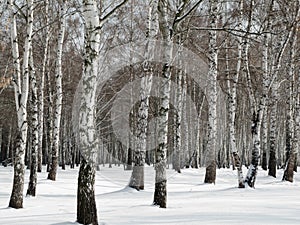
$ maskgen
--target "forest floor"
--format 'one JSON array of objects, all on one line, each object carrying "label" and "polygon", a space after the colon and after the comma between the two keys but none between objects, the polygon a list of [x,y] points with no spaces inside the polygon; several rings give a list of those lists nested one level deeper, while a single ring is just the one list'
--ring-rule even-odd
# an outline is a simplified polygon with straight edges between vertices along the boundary
[{"label": "forest floor", "polygon": [[[110,168],[106,167],[102,167],[96,176],[96,198],[100,225],[176,225],[243,224],[300,224],[300,172],[295,173],[295,183],[281,182],[283,170],[277,170],[277,178],[268,177],[267,171],[259,170],[255,188],[237,189],[236,171],[228,169],[218,169],[216,184],[203,184],[205,168],[197,169],[184,169],[180,175],[172,170],[168,170],[168,196],[167,209],[161,209],[152,205],[154,186],[154,167],[145,167],[145,190],[139,192],[126,187],[132,171],[124,171],[123,166]],[[76,201],[78,169],[68,169],[64,171],[60,169],[55,182],[46,179],[47,175],[45,171],[38,174],[37,197],[24,197],[24,209],[17,209],[7,208],[11,191],[13,168],[0,166],[0,225],[41,225],[45,224],[66,225],[76,224]],[[29,173],[27,169],[26,174],[24,193],[26,193],[28,182]]]}]

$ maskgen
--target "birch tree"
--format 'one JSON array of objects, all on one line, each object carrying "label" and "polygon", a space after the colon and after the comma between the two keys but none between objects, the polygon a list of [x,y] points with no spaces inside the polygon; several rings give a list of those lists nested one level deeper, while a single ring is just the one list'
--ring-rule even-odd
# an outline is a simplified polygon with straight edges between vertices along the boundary
[{"label": "birch tree", "polygon": [[213,29],[217,29],[219,4],[217,0],[209,0],[209,22],[211,30],[209,30],[209,48],[208,53],[209,57],[208,88],[207,93],[208,93],[207,97],[208,103],[208,138],[207,149],[206,170],[205,178],[204,183],[215,183],[216,177],[216,141],[217,125],[216,121],[217,117],[217,67],[218,61],[217,63],[218,58],[217,39],[217,31]]},{"label": "birch tree", "polygon": [[97,141],[95,135],[94,113],[95,107],[95,86],[98,69],[98,63],[100,36],[100,21],[97,6],[97,1],[93,0],[83,0],[83,14],[85,26],[85,43],[84,68],[82,76],[82,81],[84,94],[81,100],[80,107],[79,122],[80,148],[86,152],[85,157],[82,158],[79,171],[77,199],[77,222],[84,224],[98,224],[94,185],[95,183],[95,170],[97,145]]},{"label": "birch tree", "polygon": [[38,136],[39,134],[38,141],[38,166],[37,171],[40,172],[42,171],[42,151],[43,143],[44,123],[44,96],[45,78],[46,68],[48,57],[48,50],[50,34],[49,21],[49,0],[45,0],[44,2],[45,6],[45,26],[46,24],[45,30],[44,53],[43,57],[42,66],[39,84],[39,107],[38,105],[39,114],[38,121],[39,127]]},{"label": "birch tree", "polygon": [[[298,110],[299,104],[296,100],[295,96],[298,96],[294,92],[294,88],[296,88],[295,81],[295,52],[297,37],[298,23],[293,24],[292,32],[290,40],[289,60],[288,67],[289,95],[288,102],[287,123],[288,137],[286,141],[287,158],[283,178],[283,180],[290,181],[288,182],[293,182],[294,169],[296,162],[296,156],[298,148],[298,139],[299,131],[298,133],[299,119],[299,108]],[[299,2],[296,6],[296,8],[299,8]],[[294,110],[295,104],[296,108]]]},{"label": "birch tree", "polygon": [[153,63],[155,43],[154,41],[156,40],[158,31],[158,19],[157,14],[158,0],[151,0],[149,5],[148,24],[148,32],[145,61],[143,63],[143,69],[144,75],[141,80],[140,97],[140,105],[138,110],[137,127],[137,143],[136,148],[134,152],[134,165],[132,174],[129,186],[138,190],[144,190],[144,169],[146,149],[148,119],[149,97],[151,89],[152,84],[153,70]]},{"label": "birch tree", "polygon": [[[251,108],[252,118],[251,130],[252,138],[252,142],[251,163],[249,167],[247,175],[245,179],[245,183],[250,187],[254,187],[260,155],[261,147],[261,127],[264,113],[265,113],[266,102],[269,96],[267,96],[271,79],[268,73],[269,70],[268,65],[268,45],[269,39],[267,34],[263,36],[263,41],[264,45],[263,50],[262,64],[263,70],[263,82],[262,93],[256,101],[255,97],[251,79],[249,59],[249,42],[247,39],[249,36],[252,25],[253,20],[254,6],[254,1],[251,0],[248,19],[247,24],[247,30],[244,38],[242,56],[244,60],[244,70],[246,77],[249,94]],[[266,19],[266,31],[268,32],[270,26],[269,21],[269,15],[267,14]],[[273,2],[267,6],[269,6],[267,9],[272,9]],[[270,10],[266,13],[272,13]]]},{"label": "birch tree", "polygon": [[31,155],[30,172],[29,183],[26,196],[27,195],[34,196],[36,195],[37,175],[37,166],[38,144],[38,136],[39,138],[38,131],[38,102],[37,89],[37,85],[35,69],[33,61],[33,51],[31,47],[30,52],[30,59],[29,57],[30,65],[30,74],[31,94],[32,120],[31,124],[32,134]]},{"label": "birch tree", "polygon": [[65,12],[66,5],[65,0],[60,1],[59,16],[59,30],[57,42],[56,63],[55,79],[56,85],[56,94],[55,109],[54,122],[53,139],[52,154],[52,158],[50,170],[48,174],[48,179],[55,181],[57,172],[58,163],[58,159],[60,140],[61,114],[62,116],[62,100],[63,96],[62,83],[62,54],[64,38],[65,28],[66,10]]},{"label": "birch tree", "polygon": [[158,206],[162,208],[166,208],[167,194],[167,186],[166,188],[167,180],[166,174],[167,154],[167,145],[168,123],[169,104],[170,96],[171,74],[170,68],[171,64],[172,54],[172,36],[170,32],[168,18],[168,2],[165,0],[159,0],[158,5],[158,9],[159,27],[162,35],[163,45],[162,53],[163,61],[162,77],[163,77],[162,83],[160,89],[161,105],[159,111],[159,119],[158,124],[159,128],[158,135],[158,146],[156,150],[155,157],[155,186],[154,199],[153,204]]},{"label": "birch tree", "polygon": [[23,57],[22,70],[21,72],[19,49],[19,44],[17,28],[17,22],[18,8],[14,6],[14,1],[10,0],[9,2],[11,14],[11,31],[12,51],[14,67],[14,79],[13,77],[14,84],[15,98],[18,122],[18,128],[17,142],[15,152],[14,167],[14,171],[13,186],[11,195],[9,203],[9,207],[16,208],[23,208],[23,196],[24,182],[25,166],[24,162],[25,156],[25,151],[27,139],[27,131],[28,127],[27,118],[27,105],[29,86],[29,52],[31,47],[33,20],[33,0],[27,0],[25,6],[27,18],[26,19],[26,36],[24,42]]},{"label": "birch tree", "polygon": [[[238,56],[236,66],[236,70],[233,76],[232,80],[232,84],[230,84],[229,73],[229,62],[230,61],[226,60],[227,74],[228,79],[227,80],[228,93],[229,121],[229,140],[232,157],[234,166],[237,170],[238,182],[238,187],[243,189],[244,185],[243,174],[242,169],[242,165],[239,153],[236,142],[236,132],[235,125],[236,121],[237,101],[237,85],[239,78],[241,70],[242,58],[242,37],[237,37],[238,47],[237,52]],[[239,11],[240,13],[238,19],[238,29],[242,30],[242,25],[244,5],[244,1],[240,0],[239,5]],[[228,6],[225,7],[228,9]],[[228,54],[225,56],[228,57]]]},{"label": "birch tree", "polygon": [[96,0],[83,0],[82,10],[85,30],[84,44],[85,43],[84,61],[82,79],[82,87],[83,93],[81,99],[79,111],[79,124],[80,148],[83,154],[80,165],[78,179],[77,202],[77,222],[83,224],[91,224],[95,225],[98,224],[96,201],[95,200],[95,178],[97,158],[98,143],[97,143],[95,122],[96,96],[96,89],[98,66],[100,39],[100,32],[106,19],[111,15],[120,7],[128,1],[124,0],[104,16],[100,18]]}]

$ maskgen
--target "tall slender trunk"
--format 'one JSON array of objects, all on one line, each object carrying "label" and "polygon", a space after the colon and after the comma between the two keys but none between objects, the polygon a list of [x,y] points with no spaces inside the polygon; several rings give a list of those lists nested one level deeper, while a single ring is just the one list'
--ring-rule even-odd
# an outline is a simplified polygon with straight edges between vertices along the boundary
[{"label": "tall slender trunk", "polygon": [[[228,99],[229,115],[229,140],[230,146],[233,162],[233,166],[237,169],[238,183],[238,187],[241,188],[245,187],[243,179],[242,165],[238,149],[237,150],[236,137],[236,131],[235,126],[236,120],[237,96],[236,91],[237,93],[237,82],[238,82],[241,69],[242,57],[242,38],[238,36],[237,42],[238,40],[238,56],[235,73],[232,79],[232,84],[230,84],[229,71],[229,62],[230,61],[226,60],[227,74]],[[242,28],[243,7],[243,0],[241,0],[239,8],[240,8],[239,25],[238,25],[241,30]],[[228,52],[228,48],[226,48],[226,51]],[[228,57],[228,53],[226,55],[227,59]]]},{"label": "tall slender trunk", "polygon": [[47,141],[46,148],[47,156],[44,158],[47,158],[47,172],[51,171],[50,170],[51,164],[52,163],[51,160],[52,153],[51,152],[53,144],[53,92],[52,88],[51,83],[50,73],[47,73],[48,87],[48,99],[47,97],[48,103],[48,109],[47,125]]},{"label": "tall slender trunk", "polygon": [[48,49],[50,33],[49,22],[49,0],[45,0],[44,2],[45,6],[45,13],[46,19],[45,21],[46,25],[45,40],[44,53],[42,65],[42,69],[40,77],[39,100],[39,129],[38,134],[39,132],[38,145],[38,166],[37,171],[40,172],[42,171],[43,144],[44,124],[44,94],[45,78],[46,68],[48,57]]},{"label": "tall slender trunk", "polygon": [[32,131],[31,138],[31,157],[30,172],[29,183],[26,196],[27,195],[34,196],[36,195],[37,175],[37,165],[38,143],[38,136],[39,138],[38,131],[39,126],[38,123],[38,106],[37,85],[35,69],[34,67],[32,49],[30,51],[30,73],[31,95],[32,118],[31,133]]},{"label": "tall slender trunk", "polygon": [[[182,123],[182,116],[183,96],[182,91],[183,93],[182,86],[183,73],[182,69],[180,69],[177,74],[176,81],[176,87],[177,87],[176,91],[175,100],[174,99],[176,106],[176,114],[174,118],[175,126],[174,156],[173,163],[173,169],[179,173],[181,172],[182,149],[182,143],[181,145],[182,139],[181,135],[182,129],[181,131]],[[182,34],[179,34],[177,38],[178,38],[177,43],[179,46],[178,53],[178,60],[179,68],[181,68],[182,62]]]},{"label": "tall slender trunk", "polygon": [[60,135],[62,107],[62,99],[63,95],[62,84],[62,54],[64,37],[65,29],[65,1],[63,0],[61,3],[59,11],[60,23],[58,37],[57,50],[56,61],[55,82],[56,80],[56,97],[55,106],[54,125],[53,136],[52,157],[52,161],[50,170],[48,175],[48,179],[55,181],[56,180],[56,176],[58,164],[58,160],[60,141]]},{"label": "tall slender trunk", "polygon": [[[252,143],[251,162],[249,167],[248,172],[245,178],[245,183],[247,183],[249,187],[254,187],[257,174],[258,165],[260,157],[261,145],[261,126],[263,118],[266,103],[267,99],[268,79],[268,65],[267,61],[268,57],[266,50],[267,50],[268,40],[265,35],[264,42],[265,47],[263,53],[263,71],[264,69],[263,78],[263,92],[261,97],[256,101],[251,81],[250,67],[249,62],[249,57],[248,53],[249,49],[249,42],[245,36],[244,41],[243,56],[245,63],[245,69],[247,80],[247,84],[249,92],[252,117],[251,131],[252,137]],[[250,15],[248,21],[247,33],[248,31],[249,33],[252,22],[253,10],[253,5],[255,1],[251,0],[250,11]]]},{"label": "tall slender trunk", "polygon": [[265,110],[264,117],[263,115],[262,128],[262,160],[261,165],[263,170],[267,170],[268,168],[267,158],[268,140],[268,119],[267,106],[266,104]]},{"label": "tall slender trunk", "polygon": [[276,160],[277,140],[277,113],[278,89],[278,83],[277,78],[274,82],[273,88],[272,91],[272,103],[270,115],[270,133],[269,138],[270,146],[269,169],[268,175],[271,176],[276,177]]},{"label": "tall slender trunk", "polygon": [[15,94],[15,98],[18,122],[17,141],[15,153],[14,166],[14,171],[13,186],[9,204],[9,207],[16,208],[23,208],[23,194],[24,184],[25,166],[24,162],[25,156],[25,151],[27,139],[27,132],[28,128],[27,119],[27,105],[29,86],[29,73],[28,69],[29,61],[29,51],[32,45],[31,41],[32,37],[33,17],[33,0],[27,0],[26,8],[27,10],[26,38],[25,38],[23,54],[22,75],[21,74],[19,52],[17,29],[16,18],[17,12],[16,14],[14,6],[12,0],[9,0],[12,19],[11,17],[12,24],[11,29],[12,51],[15,70],[14,83]]},{"label": "tall slender trunk", "polygon": [[81,160],[78,179],[77,202],[77,222],[83,224],[91,224],[96,225],[98,224],[96,203],[95,196],[95,180],[98,144],[97,143],[95,122],[96,92],[96,84],[98,69],[99,48],[100,40],[100,32],[101,26],[97,6],[97,0],[83,0],[83,16],[85,24],[85,44],[84,67],[82,77],[82,86],[84,93],[81,98],[79,118],[79,131],[81,152],[83,156]]},{"label": "tall slender trunk", "polygon": [[145,158],[147,147],[147,135],[148,119],[149,97],[152,85],[153,70],[154,46],[156,38],[158,31],[158,23],[157,10],[158,0],[152,0],[150,4],[148,19],[148,35],[146,54],[144,64],[143,62],[144,75],[141,80],[140,97],[141,102],[138,110],[137,127],[137,145],[134,151],[134,165],[132,175],[130,181],[129,186],[138,190],[144,190],[144,170]]},{"label": "tall slender trunk", "polygon": [[155,186],[154,199],[153,204],[161,207],[162,208],[166,208],[167,200],[167,179],[166,175],[167,153],[167,144],[169,107],[170,93],[171,77],[171,73],[170,69],[172,56],[172,40],[168,22],[168,18],[167,9],[168,4],[166,0],[160,0],[158,4],[158,9],[159,27],[162,33],[163,45],[162,53],[163,57],[162,81],[160,89],[161,105],[159,111],[159,119],[158,124],[159,128],[158,135],[158,146],[156,150],[155,157]]},{"label": "tall slender trunk", "polygon": [[181,142],[182,154],[181,152],[182,158],[181,163],[182,163],[181,167],[185,167],[184,166],[188,168],[189,166],[190,159],[191,155],[189,145],[189,131],[187,113],[188,108],[187,105],[187,77],[185,73],[183,71],[182,76],[182,94],[181,99],[182,97],[182,104],[181,117],[182,130],[179,132],[182,132],[183,136],[182,134]]},{"label": "tall slender trunk", "polygon": [[[297,25],[294,24],[293,33],[290,39],[289,62],[288,68],[289,86],[289,93],[287,119],[287,126],[286,128],[287,132],[286,145],[286,149],[287,159],[284,172],[283,179],[290,182],[293,182],[294,169],[296,162],[296,156],[298,148],[298,128],[295,128],[296,124],[298,124],[294,122],[299,122],[299,118],[298,114],[295,114],[295,104],[296,104],[296,107],[299,107],[298,102],[295,102],[295,96],[294,98],[295,93],[293,89],[296,87],[295,83],[295,52],[297,37]],[[299,109],[296,110],[299,114]]]},{"label": "tall slender trunk", "polygon": [[[208,156],[206,162],[206,170],[204,183],[215,183],[216,177],[216,152],[217,118],[217,67],[218,55],[217,50],[218,52],[217,45],[217,32],[214,30],[209,30],[209,56],[208,89],[208,97],[207,95],[208,103],[208,135],[207,152]],[[209,19],[210,27],[213,29],[217,27],[218,19],[218,14],[219,4],[217,0],[210,0],[209,13]]]}]

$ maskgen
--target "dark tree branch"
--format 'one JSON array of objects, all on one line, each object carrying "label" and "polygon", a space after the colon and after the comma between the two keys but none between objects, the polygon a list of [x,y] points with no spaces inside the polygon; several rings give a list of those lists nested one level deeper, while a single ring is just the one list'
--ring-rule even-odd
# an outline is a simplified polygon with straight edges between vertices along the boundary
[{"label": "dark tree branch", "polygon": [[[179,17],[177,15],[181,15],[176,13],[176,17],[175,16],[174,24],[178,23],[187,17],[191,12],[197,8],[200,3],[202,3],[203,0],[199,0],[196,4],[195,2],[195,5],[183,15]],[[187,1],[184,1],[183,5],[180,10],[180,14],[183,11],[186,5]]]},{"label": "dark tree branch", "polygon": [[100,22],[102,23],[108,18],[118,9],[124,5],[128,0],[124,0],[116,6],[114,7],[116,8],[114,8],[104,16],[105,17],[100,18]]}]

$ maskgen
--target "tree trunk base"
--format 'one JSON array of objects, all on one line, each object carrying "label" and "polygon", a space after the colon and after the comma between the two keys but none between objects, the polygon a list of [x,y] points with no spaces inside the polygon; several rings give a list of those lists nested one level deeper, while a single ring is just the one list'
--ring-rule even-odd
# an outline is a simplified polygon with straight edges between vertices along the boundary
[{"label": "tree trunk base", "polygon": [[77,205],[77,222],[81,224],[87,224],[98,225],[97,212],[95,197],[94,187],[95,179],[95,170],[84,160],[82,160],[79,171],[78,182]]},{"label": "tree trunk base", "polygon": [[214,183],[215,185],[216,175],[216,162],[214,161],[212,162],[211,163],[211,164],[206,167],[206,170],[204,183]]},{"label": "tree trunk base", "polygon": [[144,166],[142,165],[138,166],[134,166],[133,169],[129,185],[129,187],[136,189],[137,191],[144,190]]},{"label": "tree trunk base", "polygon": [[36,188],[33,184],[29,184],[29,186],[26,193],[26,196],[31,196],[35,197],[36,195]]},{"label": "tree trunk base", "polygon": [[166,208],[167,196],[166,185],[166,181],[163,181],[156,183],[155,186],[154,200],[153,205],[156,205],[160,207],[161,208]]}]

